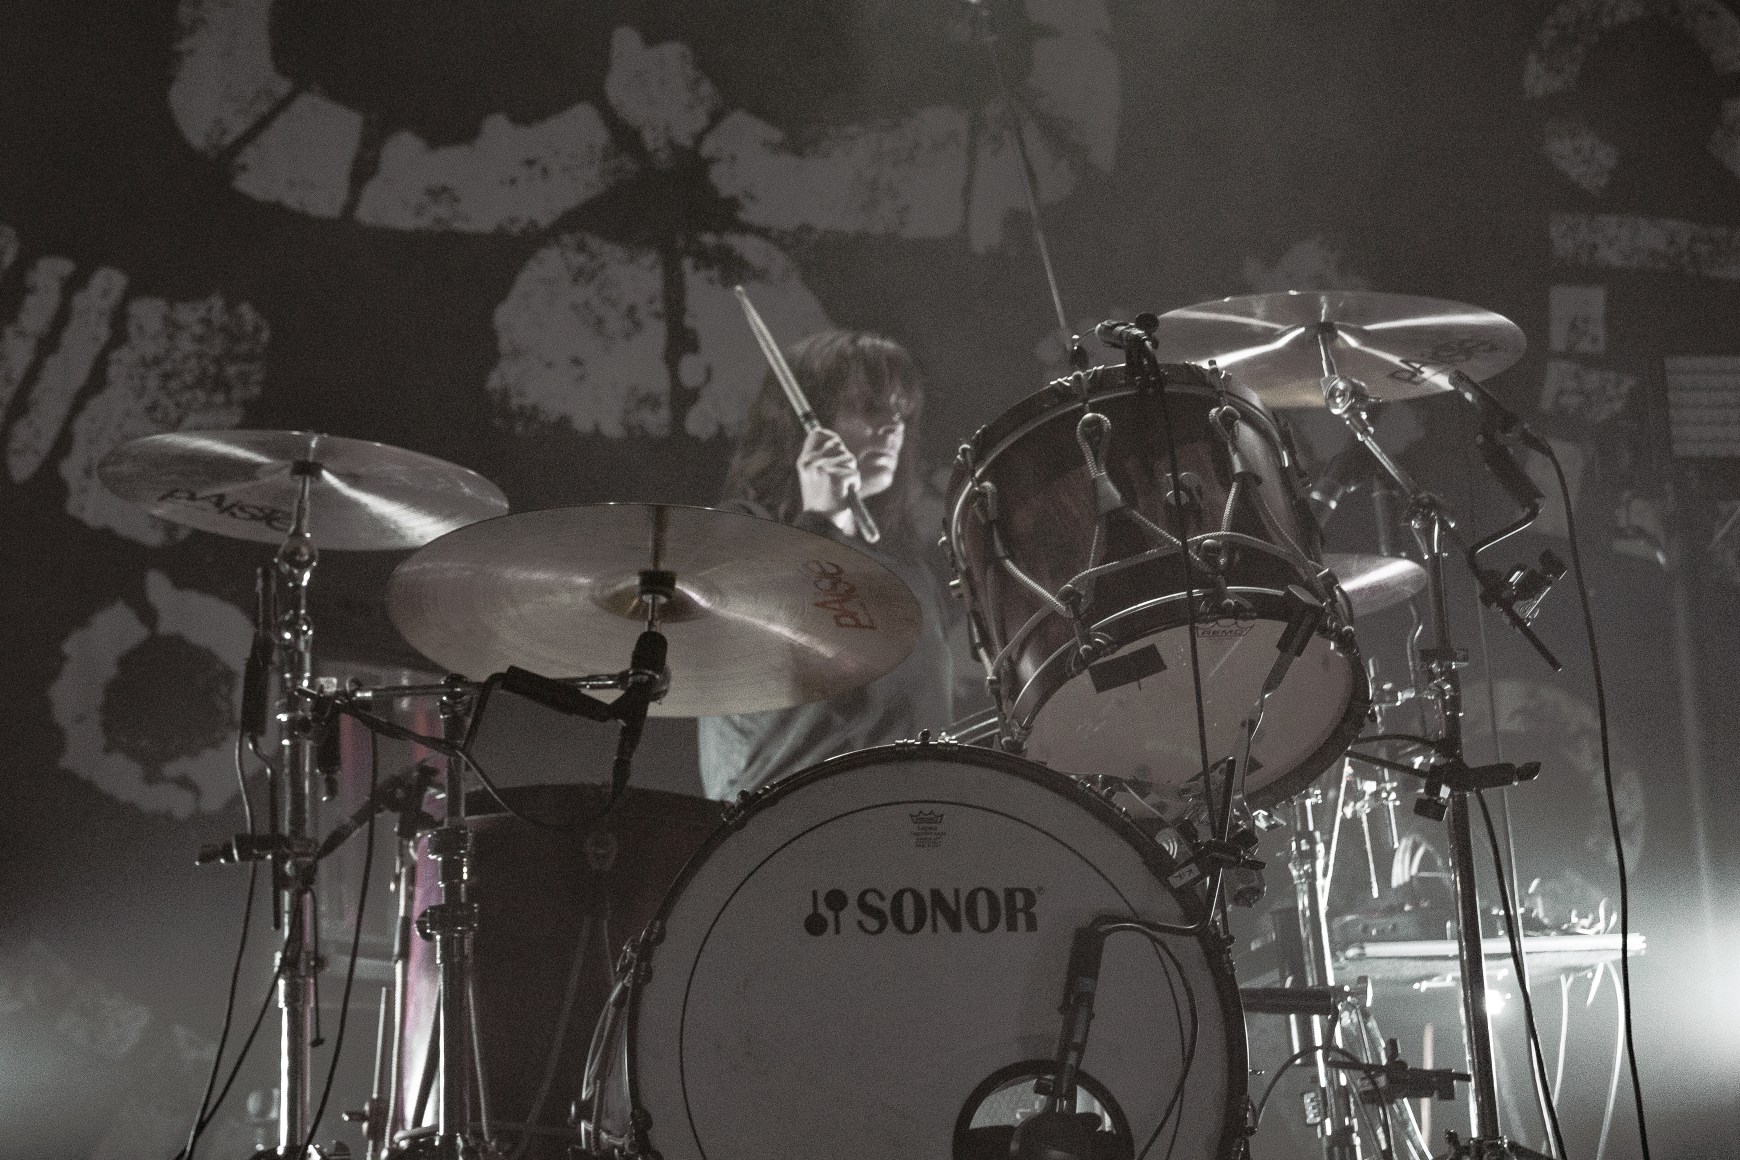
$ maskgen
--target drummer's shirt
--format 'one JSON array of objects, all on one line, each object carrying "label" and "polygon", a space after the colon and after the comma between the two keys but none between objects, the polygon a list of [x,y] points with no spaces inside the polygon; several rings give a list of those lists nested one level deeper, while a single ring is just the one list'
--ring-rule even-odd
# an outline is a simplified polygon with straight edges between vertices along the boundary
[{"label": "drummer's shirt", "polygon": [[[936,571],[922,562],[903,558],[848,537],[820,515],[802,512],[791,525],[846,543],[894,572],[914,594],[923,612],[923,629],[911,654],[892,671],[866,685],[830,699],[781,710],[698,719],[700,776],[706,796],[723,801],[803,770],[833,756],[918,736],[920,730],[943,731],[953,722],[953,658],[946,634],[947,611],[951,611],[945,584]],[[770,519],[764,507],[734,500],[718,506]]]}]

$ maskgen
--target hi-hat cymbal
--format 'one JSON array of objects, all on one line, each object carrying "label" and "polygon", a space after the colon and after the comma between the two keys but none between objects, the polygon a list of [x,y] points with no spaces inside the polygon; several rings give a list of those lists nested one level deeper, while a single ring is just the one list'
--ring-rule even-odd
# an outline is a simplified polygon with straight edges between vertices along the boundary
[{"label": "hi-hat cymbal", "polygon": [[1335,575],[1342,589],[1348,596],[1356,617],[1366,615],[1405,601],[1425,589],[1428,575],[1421,565],[1409,559],[1372,554],[1326,553],[1324,563]]},{"label": "hi-hat cymbal", "polygon": [[509,506],[502,492],[478,473],[430,456],[374,442],[298,431],[258,430],[175,431],[134,439],[113,450],[97,467],[100,478],[110,491],[164,520],[234,538],[279,544],[289,532],[302,474],[297,464],[316,463],[309,489],[309,530],[318,549],[381,550],[415,548],[464,525],[504,513]]},{"label": "hi-hat cymbal", "polygon": [[922,627],[921,608],[904,582],[853,547],[775,521],[707,508],[650,504],[603,504],[515,514],[477,523],[444,536],[398,565],[388,587],[388,613],[411,644],[448,670],[479,680],[512,664],[557,679],[623,669],[646,619],[637,584],[643,569],[674,572],[677,594],[665,607],[659,628],[669,640],[670,691],[652,715],[682,717],[765,711],[830,698],[865,684],[895,668],[912,650]]},{"label": "hi-hat cymbal", "polygon": [[1473,306],[1441,299],[1365,291],[1331,291],[1289,291],[1223,299],[1181,308],[1160,316],[1154,342],[1160,362],[1216,363],[1275,408],[1324,407],[1320,380],[1332,371],[1361,381],[1378,400],[1397,401],[1450,390],[1449,374],[1457,371],[1480,382],[1510,367],[1527,349],[1522,330],[1504,316]]}]

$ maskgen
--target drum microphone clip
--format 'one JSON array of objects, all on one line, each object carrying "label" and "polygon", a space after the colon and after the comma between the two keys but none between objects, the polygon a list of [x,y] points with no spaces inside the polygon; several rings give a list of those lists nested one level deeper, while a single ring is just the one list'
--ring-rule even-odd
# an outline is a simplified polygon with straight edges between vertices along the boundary
[{"label": "drum microphone clip", "polygon": [[1513,763],[1501,762],[1471,767],[1458,760],[1439,762],[1422,770],[1402,768],[1423,778],[1425,782],[1421,796],[1414,802],[1414,814],[1437,822],[1444,820],[1451,792],[1474,793],[1491,789],[1499,789],[1533,780],[1540,772],[1541,762]]},{"label": "drum microphone clip", "polygon": [[1369,1088],[1361,1097],[1367,1103],[1383,1102],[1390,1103],[1406,1099],[1435,1099],[1446,1102],[1456,1098],[1455,1083],[1472,1081],[1470,1073],[1449,1069],[1414,1068],[1400,1057],[1398,1041],[1391,1037],[1385,1043],[1385,1063],[1377,1064],[1338,1060],[1329,1061],[1328,1066],[1335,1069],[1358,1072],[1368,1080]]},{"label": "drum microphone clip", "polygon": [[1094,329],[1095,335],[1100,341],[1113,348],[1127,351],[1133,348],[1142,348],[1148,346],[1160,321],[1156,314],[1145,312],[1137,315],[1133,322],[1109,319],[1098,323]]}]

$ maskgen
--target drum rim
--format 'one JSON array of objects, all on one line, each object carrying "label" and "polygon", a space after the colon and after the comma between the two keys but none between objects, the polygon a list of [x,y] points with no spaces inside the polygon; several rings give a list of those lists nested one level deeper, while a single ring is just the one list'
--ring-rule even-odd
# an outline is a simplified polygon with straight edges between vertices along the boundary
[{"label": "drum rim", "polygon": [[[988,464],[1014,440],[1027,433],[1038,420],[1083,404],[1083,393],[1069,387],[1073,375],[1053,380],[1010,405],[995,418],[974,432],[970,444],[979,465]],[[1259,396],[1222,371],[1218,373],[1201,363],[1163,363],[1158,367],[1163,390],[1181,388],[1193,393],[1227,394],[1238,402],[1267,413]],[[1125,363],[1104,363],[1079,373],[1086,381],[1085,400],[1091,402],[1149,390],[1129,381]]]},{"label": "drum rim", "polygon": [[[958,462],[947,488],[947,532],[950,550],[958,561],[964,558],[962,534],[963,512],[973,493],[972,484],[982,478],[993,462],[1044,423],[1092,403],[1146,393],[1148,389],[1130,384],[1124,375],[1115,384],[1099,385],[1100,378],[1124,369],[1122,364],[1102,364],[1082,373],[1093,378],[1084,398],[1065,388],[1066,379],[1056,380],[1022,398],[975,432],[962,450],[967,459]],[[1225,373],[1219,375],[1196,363],[1175,363],[1160,365],[1164,391],[1178,390],[1195,395],[1225,396],[1257,426],[1262,437],[1274,447],[1284,468],[1293,461],[1267,407],[1256,394]],[[1190,375],[1170,378],[1171,371],[1189,370]],[[1038,408],[1029,416],[1028,408]]]},{"label": "drum rim", "polygon": [[[1250,804],[1266,810],[1290,799],[1323,775],[1358,737],[1371,706],[1369,681],[1356,643],[1349,652],[1331,628],[1319,628],[1317,635],[1328,642],[1333,652],[1346,663],[1352,675],[1349,703],[1325,740],[1292,769],[1246,795]],[[1082,673],[1069,674],[1052,686],[1022,718],[1018,710],[1040,681],[1058,667],[1066,669],[1077,645],[1068,640],[1044,660],[1010,700],[1010,720],[1025,733],[1030,732],[1034,721],[1053,697]],[[1119,610],[1091,627],[1097,633],[1117,622],[1184,598],[1184,592],[1175,592]],[[1228,593],[1248,599],[1255,597],[1266,603],[1288,599],[1280,590],[1250,587],[1228,587]],[[1186,626],[1182,623],[1125,640],[1114,639],[1113,651]],[[1259,615],[1252,619],[1285,623],[1289,618]]]},{"label": "drum rim", "polygon": [[[1174,887],[1166,876],[1183,866],[1137,827],[1128,814],[1074,777],[1025,758],[988,748],[921,738],[839,754],[740,796],[727,812],[726,818],[679,872],[647,927],[628,943],[636,958],[630,968],[637,973],[652,970],[668,914],[687,886],[717,848],[743,827],[750,817],[802,787],[888,758],[941,760],[998,769],[1019,776],[1082,805],[1131,846],[1164,891],[1176,898],[1188,922],[1202,918],[1202,904],[1193,892]],[[1213,984],[1225,1028],[1226,1068],[1222,1134],[1215,1155],[1231,1159],[1247,1136],[1244,1130],[1248,1097],[1249,1063],[1242,1004],[1229,944],[1208,923],[1195,937]],[[640,1102],[636,1042],[644,994],[642,987],[630,986],[622,1018],[622,1060],[626,1108],[639,1134],[652,1126],[650,1114]]]}]

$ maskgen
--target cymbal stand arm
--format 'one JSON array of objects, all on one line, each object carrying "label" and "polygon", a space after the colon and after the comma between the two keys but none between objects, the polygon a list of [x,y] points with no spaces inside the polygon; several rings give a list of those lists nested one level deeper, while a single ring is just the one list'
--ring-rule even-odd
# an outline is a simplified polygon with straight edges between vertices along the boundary
[{"label": "cymbal stand arm", "polygon": [[300,479],[291,528],[273,560],[279,612],[276,628],[279,662],[283,800],[283,852],[273,857],[278,919],[287,933],[279,982],[280,1040],[278,1156],[299,1160],[307,1141],[312,1081],[311,1065],[317,1004],[316,979],[323,966],[318,950],[314,886],[315,862],[308,852],[312,837],[312,790],[317,771],[313,676],[313,627],[307,594],[319,554],[309,528],[309,489],[322,468],[310,459],[301,459],[291,469]]},{"label": "cymbal stand arm", "polygon": [[995,31],[991,26],[993,16],[991,5],[974,2],[976,33],[985,47],[999,92],[1006,108],[1012,138],[1015,145],[1022,188],[1029,214],[1035,246],[1042,267],[1060,335],[1069,335],[1069,358],[1074,369],[1080,371],[1088,369],[1089,358],[1079,334],[1071,332],[1042,221],[1036,175],[1023,129],[1021,104],[1005,73]]}]

